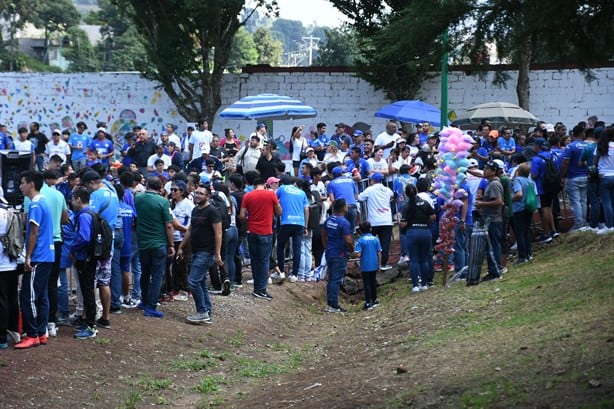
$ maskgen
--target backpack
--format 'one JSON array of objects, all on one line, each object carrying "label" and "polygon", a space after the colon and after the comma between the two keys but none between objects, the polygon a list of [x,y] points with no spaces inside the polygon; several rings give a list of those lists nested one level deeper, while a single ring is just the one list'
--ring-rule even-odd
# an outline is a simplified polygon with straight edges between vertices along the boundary
[{"label": "backpack", "polygon": [[309,205],[309,212],[308,229],[314,230],[318,228],[320,224],[321,215],[322,209],[322,200],[320,194],[316,191],[312,191],[313,201]]},{"label": "backpack", "polygon": [[527,179],[526,188],[524,192],[523,191],[524,196],[524,200],[525,210],[530,213],[534,213],[537,209],[538,205],[537,196],[535,192],[535,187],[532,181]]},{"label": "backpack", "polygon": [[[86,248],[86,253],[90,260],[105,260],[111,257],[113,248],[113,230],[107,221],[98,214],[92,210],[88,209],[84,211],[92,217],[92,224],[90,240]],[[79,231],[79,218],[76,219],[75,231]]]},{"label": "backpack", "polygon": [[5,250],[10,259],[14,261],[18,259],[25,247],[24,223],[23,221],[22,214],[14,209],[9,207],[10,208],[6,208],[7,212],[7,230],[6,234],[0,236],[0,241],[4,247]]},{"label": "backpack", "polygon": [[543,156],[539,156],[545,161],[545,167],[542,182],[542,188],[545,194],[557,194],[562,190],[560,173],[558,167],[553,159],[554,153],[551,153],[550,158],[544,158]]},{"label": "backpack", "polygon": [[215,191],[211,193],[210,204],[214,206],[217,210],[220,215],[222,223],[222,230],[226,230],[230,227],[231,215],[230,217],[229,209],[227,205],[225,200],[220,196],[219,192]]}]

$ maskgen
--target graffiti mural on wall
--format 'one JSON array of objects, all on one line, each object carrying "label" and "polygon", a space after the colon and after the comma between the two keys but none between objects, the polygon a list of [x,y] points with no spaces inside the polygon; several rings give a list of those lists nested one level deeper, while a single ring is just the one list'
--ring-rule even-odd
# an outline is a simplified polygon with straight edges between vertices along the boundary
[{"label": "graffiti mural on wall", "polygon": [[82,121],[87,124],[90,137],[95,132],[98,121],[106,123],[108,132],[112,135],[116,146],[123,144],[123,136],[137,125],[148,129],[156,139],[166,123],[175,123],[183,130],[185,122],[165,94],[154,88],[154,83],[142,79],[137,75],[101,74],[56,75],[34,74],[27,75],[21,74],[12,75],[6,74],[0,81],[0,123],[5,124],[13,137],[17,137],[17,129],[23,126],[27,128],[31,122],[41,123],[41,131],[49,136],[54,129],[76,131],[76,123]]}]

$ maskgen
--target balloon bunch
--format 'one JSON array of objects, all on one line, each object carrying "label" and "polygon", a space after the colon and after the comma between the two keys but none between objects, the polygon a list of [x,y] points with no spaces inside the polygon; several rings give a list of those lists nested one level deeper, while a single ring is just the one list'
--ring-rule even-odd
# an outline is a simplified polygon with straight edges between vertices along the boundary
[{"label": "balloon bunch", "polygon": [[443,256],[444,272],[444,285],[446,281],[446,274],[449,255],[453,253],[455,239],[454,228],[457,222],[455,215],[463,203],[461,199],[468,193],[459,188],[466,177],[468,162],[467,158],[473,142],[471,137],[462,133],[459,129],[446,127],[440,133],[440,139],[438,163],[438,167],[435,173],[434,189],[436,194],[445,202],[441,208],[443,213],[440,219],[440,235],[438,243],[435,247],[439,254]]}]

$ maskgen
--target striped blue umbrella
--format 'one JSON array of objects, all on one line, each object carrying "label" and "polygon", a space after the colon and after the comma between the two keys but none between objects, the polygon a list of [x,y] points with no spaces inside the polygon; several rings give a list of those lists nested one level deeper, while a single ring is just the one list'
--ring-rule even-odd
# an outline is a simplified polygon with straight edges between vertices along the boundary
[{"label": "striped blue umbrella", "polygon": [[286,96],[282,96],[274,94],[260,94],[255,96],[248,96],[243,98],[229,106],[220,112],[219,116],[224,119],[253,120],[283,120],[316,117],[317,111],[310,106],[304,104],[299,100]]}]

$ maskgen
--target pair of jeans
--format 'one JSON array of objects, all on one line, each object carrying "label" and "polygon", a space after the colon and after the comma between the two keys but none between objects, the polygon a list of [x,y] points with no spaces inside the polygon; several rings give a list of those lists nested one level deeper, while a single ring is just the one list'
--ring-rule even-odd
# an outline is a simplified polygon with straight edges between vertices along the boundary
[{"label": "pair of jeans", "polygon": [[62,241],[54,241],[54,256],[55,258],[49,274],[48,289],[49,312],[48,313],[48,322],[56,323],[57,319],[58,301],[58,282],[60,271],[60,263],[62,248]]},{"label": "pair of jeans", "polygon": [[273,236],[271,235],[259,235],[249,232],[247,236],[249,245],[250,260],[255,292],[266,292],[268,279],[268,274],[269,258],[272,252]]},{"label": "pair of jeans", "polygon": [[91,327],[95,326],[96,316],[96,299],[94,285],[96,266],[96,261],[88,261],[82,260],[75,262],[75,269],[76,269],[80,288],[83,300],[83,309],[85,313],[85,318],[87,325]]},{"label": "pair of jeans", "polygon": [[210,267],[214,265],[214,254],[203,250],[193,252],[192,257],[191,266],[188,278],[188,285],[192,293],[197,313],[211,312],[212,308],[208,290],[207,277],[207,273]]},{"label": "pair of jeans", "polygon": [[[131,264],[132,279],[132,283],[133,287],[131,293],[131,299],[136,300],[140,300],[142,293],[140,284],[141,272],[141,268],[140,255],[138,247],[135,240],[133,240],[132,253],[130,262]],[[133,237],[137,235],[133,229],[133,231]]]},{"label": "pair of jeans", "polygon": [[121,251],[124,242],[123,229],[115,229],[114,236],[113,251],[111,265],[111,282],[110,286],[111,292],[111,307],[115,309],[121,308],[121,303],[120,298],[122,294],[122,274],[120,261],[121,255]]},{"label": "pair of jeans", "polygon": [[595,182],[588,182],[587,187],[588,201],[589,209],[589,224],[591,228],[597,228],[599,224],[601,213],[601,201],[599,195],[599,181]]},{"label": "pair of jeans", "polygon": [[157,248],[149,249],[141,249],[140,252],[141,268],[142,268],[140,281],[142,296],[141,300],[145,307],[154,310],[157,308],[157,304],[160,294],[162,284],[162,280],[167,262],[168,248],[166,245]]},{"label": "pair of jeans", "polygon": [[57,290],[57,299],[58,311],[61,316],[66,316],[70,314],[69,299],[69,289],[67,273],[67,268],[61,268],[59,276],[60,284]]},{"label": "pair of jeans", "polygon": [[581,177],[567,178],[565,182],[565,189],[572,207],[574,222],[572,229],[578,229],[587,226],[586,220],[587,212],[587,184],[588,186],[587,176],[579,176]]},{"label": "pair of jeans", "polygon": [[376,271],[363,271],[361,273],[363,281],[365,300],[366,304],[371,304],[377,300],[377,290]]},{"label": "pair of jeans", "polygon": [[340,288],[347,268],[347,260],[343,257],[332,257],[326,256],[326,259],[328,270],[327,295],[327,303],[329,307],[339,308],[339,300],[338,302]]},{"label": "pair of jeans", "polygon": [[280,225],[277,241],[277,265],[280,271],[284,272],[285,250],[286,244],[290,238],[292,241],[292,275],[298,275],[301,259],[301,243],[304,235],[305,227],[301,225],[288,224]]},{"label": "pair of jeans", "polygon": [[410,259],[410,275],[412,283],[414,287],[422,285],[432,282],[431,268],[429,258],[432,260],[432,232],[427,228],[415,228],[409,227],[406,232],[406,236],[408,248],[408,252]]},{"label": "pair of jeans", "polygon": [[354,234],[356,222],[357,208],[358,207],[354,204],[351,204],[347,205],[347,212],[345,216],[348,221],[350,225],[350,231],[352,235]]},{"label": "pair of jeans", "polygon": [[467,237],[467,227],[456,222],[454,229],[455,234],[454,251],[454,263],[455,271],[458,272],[467,265],[468,261]]},{"label": "pair of jeans", "polygon": [[53,262],[32,262],[32,271],[24,272],[22,279],[21,291],[19,297],[22,310],[24,330],[29,337],[35,337],[46,335],[49,311],[48,288],[49,277]]},{"label": "pair of jeans", "polygon": [[533,214],[525,210],[514,213],[513,216],[514,230],[516,235],[516,239],[518,254],[518,260],[528,260],[531,253],[531,222]]},{"label": "pair of jeans", "polygon": [[490,247],[489,254],[487,258],[488,264],[488,273],[496,275],[500,275],[499,266],[501,262],[501,244],[503,239],[502,232],[502,222],[490,222],[488,229],[489,241]]},{"label": "pair of jeans", "polygon": [[381,265],[385,267],[388,263],[389,253],[392,236],[393,226],[391,225],[386,225],[384,226],[372,226],[372,234],[378,237],[382,248],[381,257]]},{"label": "pair of jeans", "polygon": [[300,263],[298,273],[298,277],[306,280],[313,278],[312,267],[312,231],[308,231],[308,236],[303,237],[301,243]]},{"label": "pair of jeans", "polygon": [[600,178],[599,187],[599,194],[603,208],[604,216],[606,227],[610,228],[614,227],[614,176],[605,176]]},{"label": "pair of jeans", "polygon": [[239,242],[238,230],[236,226],[230,226],[226,231],[226,239],[227,245],[225,262],[229,280],[233,283],[235,282],[236,272],[236,267],[235,258],[237,249]]}]

